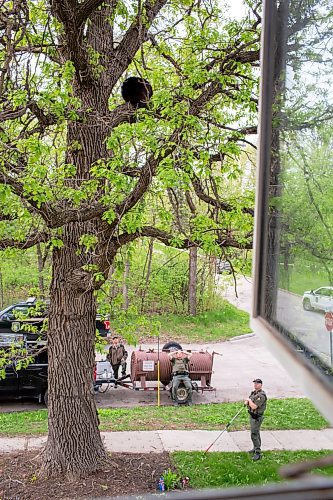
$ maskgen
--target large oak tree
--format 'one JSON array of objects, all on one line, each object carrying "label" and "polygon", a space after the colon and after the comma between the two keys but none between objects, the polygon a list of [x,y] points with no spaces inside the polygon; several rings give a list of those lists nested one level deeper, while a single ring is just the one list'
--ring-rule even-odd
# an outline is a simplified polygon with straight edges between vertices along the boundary
[{"label": "large oak tree", "polygon": [[[0,159],[0,249],[11,247],[23,248],[50,241],[53,250],[48,327],[49,375],[49,434],[44,456],[44,468],[47,474],[88,472],[98,469],[107,458],[98,429],[98,420],[92,388],[96,307],[95,292],[105,281],[119,248],[140,237],[156,238],[168,245],[184,248],[200,246],[208,250],[223,251],[229,247],[250,248],[252,243],[253,198],[244,190],[235,196],[224,188],[225,179],[236,178],[239,172],[238,157],[250,134],[256,133],[258,44],[260,16],[249,0],[247,18],[241,21],[230,20],[225,6],[210,0],[105,0],[55,0],[49,3],[38,0],[1,1],[0,28]],[[139,75],[151,81],[154,93],[148,110],[138,110],[121,99],[120,85],[128,75]],[[184,231],[176,222],[178,197],[174,198],[174,208],[166,200],[169,192],[184,193],[191,218]]]}]

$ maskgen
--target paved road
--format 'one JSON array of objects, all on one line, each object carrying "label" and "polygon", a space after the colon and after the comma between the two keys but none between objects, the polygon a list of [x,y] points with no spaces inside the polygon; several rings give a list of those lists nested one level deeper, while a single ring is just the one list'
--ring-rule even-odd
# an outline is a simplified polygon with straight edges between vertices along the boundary
[{"label": "paved road", "polygon": [[290,331],[296,334],[299,339],[325,362],[329,365],[331,363],[330,358],[330,336],[325,327],[325,321],[323,312],[309,311],[304,311],[302,304],[302,297],[280,290],[278,294],[277,316],[279,321],[284,326]]},{"label": "paved road", "polygon": [[[320,357],[326,363],[330,366],[330,336],[325,327],[324,313],[317,311],[304,311],[302,304],[302,297],[298,295],[282,290],[278,290],[277,315],[278,320],[285,328],[293,333],[311,350]],[[224,294],[227,300],[242,309],[250,313],[251,309],[252,291],[252,279],[243,277],[238,279],[237,286],[237,293],[238,297],[236,297],[234,286],[230,279],[227,279]],[[222,280],[220,277],[220,286],[223,286]]]}]

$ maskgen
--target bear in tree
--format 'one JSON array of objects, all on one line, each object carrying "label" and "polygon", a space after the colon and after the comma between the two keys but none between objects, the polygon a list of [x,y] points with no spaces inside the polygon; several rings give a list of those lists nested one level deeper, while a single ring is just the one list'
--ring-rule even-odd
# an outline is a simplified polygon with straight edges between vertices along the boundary
[{"label": "bear in tree", "polygon": [[145,79],[138,77],[128,77],[123,83],[121,89],[122,96],[125,101],[130,103],[133,106],[137,108],[148,108],[148,102],[153,95],[153,91],[150,83]]}]

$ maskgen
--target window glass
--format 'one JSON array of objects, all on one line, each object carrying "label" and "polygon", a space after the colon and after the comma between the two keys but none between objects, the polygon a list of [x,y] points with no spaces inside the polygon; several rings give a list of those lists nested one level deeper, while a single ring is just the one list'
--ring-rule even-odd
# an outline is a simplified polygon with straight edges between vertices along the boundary
[{"label": "window glass", "polygon": [[22,316],[23,315],[27,315],[29,310],[29,307],[25,306],[16,306],[9,312],[16,317]]},{"label": "window glass", "polygon": [[333,364],[332,337],[324,314],[333,311],[333,239],[333,2],[322,0],[273,1],[276,36],[272,48],[274,70],[271,142],[270,147],[270,172],[267,231],[268,238],[266,267],[264,274],[265,298],[261,308],[264,316],[284,333],[318,365],[329,375]]}]

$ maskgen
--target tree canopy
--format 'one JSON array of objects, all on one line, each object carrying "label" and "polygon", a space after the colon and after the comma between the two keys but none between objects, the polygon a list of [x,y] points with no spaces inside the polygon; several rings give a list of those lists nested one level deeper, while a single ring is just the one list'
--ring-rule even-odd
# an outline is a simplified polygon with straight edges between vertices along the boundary
[{"label": "tree canopy", "polygon": [[[239,176],[239,155],[251,142],[248,136],[256,133],[260,14],[252,0],[247,1],[247,16],[242,20],[229,19],[227,5],[209,0],[148,0],[135,2],[116,0],[54,0],[49,3],[36,0],[1,1],[0,30],[0,236],[0,249],[11,247],[26,249],[38,243],[49,243],[53,250],[48,327],[49,383],[49,433],[45,456],[46,473],[94,471],[107,459],[98,431],[98,423],[92,389],[96,304],[94,293],[105,281],[115,257],[121,247],[140,237],[156,238],[165,244],[183,248],[198,246],[215,254],[229,248],[251,248],[252,241],[253,193],[246,189],[227,190],[225,181]],[[139,109],[121,98],[120,86],[126,78],[134,75],[149,80],[154,92],[147,109]]]}]

